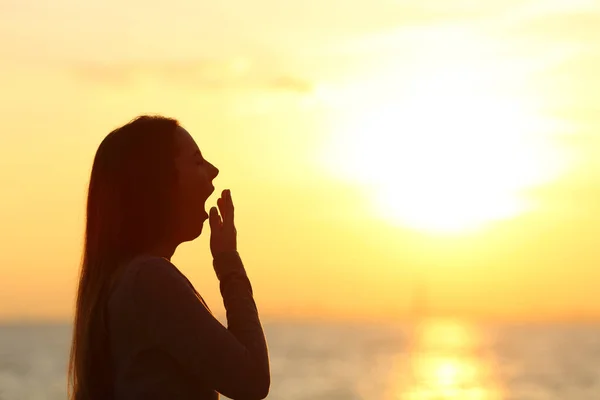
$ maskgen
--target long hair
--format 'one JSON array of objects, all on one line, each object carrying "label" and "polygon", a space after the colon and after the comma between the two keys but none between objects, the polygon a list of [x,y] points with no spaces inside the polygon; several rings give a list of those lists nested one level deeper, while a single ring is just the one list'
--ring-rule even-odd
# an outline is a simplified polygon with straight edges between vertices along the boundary
[{"label": "long hair", "polygon": [[68,370],[68,395],[70,400],[91,400],[109,398],[112,374],[105,310],[111,282],[120,266],[135,256],[151,249],[172,233],[173,192],[176,176],[175,164],[176,148],[174,132],[179,125],[176,120],[157,116],[141,116],[108,134],[99,147],[94,158],[87,196],[87,211],[84,246],[77,295],[72,340]]}]

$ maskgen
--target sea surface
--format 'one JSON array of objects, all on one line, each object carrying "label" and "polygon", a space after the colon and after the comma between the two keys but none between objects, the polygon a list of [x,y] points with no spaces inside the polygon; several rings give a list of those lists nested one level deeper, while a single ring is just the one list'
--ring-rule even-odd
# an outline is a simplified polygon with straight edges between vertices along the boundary
[{"label": "sea surface", "polygon": [[[523,325],[470,325],[454,321],[431,321],[421,324],[407,325],[276,322],[264,323],[270,350],[272,370],[272,385],[268,399],[297,400],[347,400],[370,399],[393,400],[555,400],[600,400],[600,326],[587,324]],[[18,325],[0,325],[0,400],[51,400],[66,399],[66,373],[71,327],[65,324],[22,324]]]}]

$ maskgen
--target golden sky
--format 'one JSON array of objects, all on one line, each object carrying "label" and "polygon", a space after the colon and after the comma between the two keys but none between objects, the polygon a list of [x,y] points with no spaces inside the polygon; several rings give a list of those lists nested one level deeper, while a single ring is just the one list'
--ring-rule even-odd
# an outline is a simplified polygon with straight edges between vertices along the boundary
[{"label": "golden sky", "polygon": [[[193,134],[205,156],[221,170],[216,189],[231,188],[236,207],[239,249],[254,285],[257,301],[264,315],[303,315],[399,317],[410,311],[415,288],[424,285],[432,312],[496,318],[590,317],[600,315],[600,297],[595,289],[600,279],[600,157],[600,4],[593,0],[503,0],[339,1],[293,0],[141,2],[57,0],[51,3],[28,0],[0,1],[0,104],[2,119],[0,135],[0,238],[3,260],[0,264],[0,318],[71,318],[82,242],[85,192],[95,148],[109,131],[142,113],[158,113],[177,118]],[[209,256],[207,225],[203,237],[180,248],[173,261],[189,276],[214,310],[223,312]]]}]

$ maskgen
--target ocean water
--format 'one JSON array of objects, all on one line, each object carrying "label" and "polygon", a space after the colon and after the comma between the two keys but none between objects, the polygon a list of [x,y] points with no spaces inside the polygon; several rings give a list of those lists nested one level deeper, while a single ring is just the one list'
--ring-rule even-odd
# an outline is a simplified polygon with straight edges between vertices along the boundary
[{"label": "ocean water", "polygon": [[[454,321],[432,321],[416,325],[371,325],[320,323],[265,323],[265,329],[271,354],[272,384],[268,399],[297,400],[347,400],[370,399],[393,400],[559,400],[600,400],[600,325],[498,325],[474,326]],[[0,400],[57,400],[66,398],[66,370],[71,331],[69,325],[0,325]]]}]

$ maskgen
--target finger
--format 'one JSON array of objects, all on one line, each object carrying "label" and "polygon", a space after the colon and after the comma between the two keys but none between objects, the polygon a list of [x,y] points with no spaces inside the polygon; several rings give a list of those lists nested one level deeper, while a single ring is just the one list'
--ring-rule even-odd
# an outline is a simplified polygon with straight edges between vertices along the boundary
[{"label": "finger", "polygon": [[230,219],[233,220],[234,218],[234,212],[235,208],[233,202],[231,194],[231,190],[228,190],[228,203],[229,201],[228,214],[230,215]]},{"label": "finger", "polygon": [[221,219],[219,215],[218,211],[216,207],[211,207],[209,215],[209,222],[211,229],[215,229],[220,227],[221,225]]},{"label": "finger", "polygon": [[211,210],[210,219],[211,229],[220,229],[222,226],[222,219],[218,212],[217,207],[212,207]]},{"label": "finger", "polygon": [[225,217],[227,213],[225,205],[225,199],[222,197],[217,200],[217,205],[219,209],[221,215],[223,219],[227,218]]},{"label": "finger", "polygon": [[223,199],[223,204],[225,212],[223,214],[223,222],[226,223],[232,223],[233,221],[233,207],[231,197],[230,190],[225,190],[223,194],[224,194]]}]

